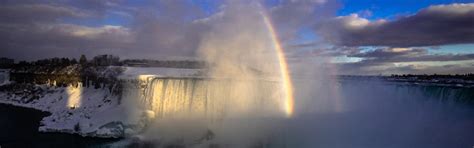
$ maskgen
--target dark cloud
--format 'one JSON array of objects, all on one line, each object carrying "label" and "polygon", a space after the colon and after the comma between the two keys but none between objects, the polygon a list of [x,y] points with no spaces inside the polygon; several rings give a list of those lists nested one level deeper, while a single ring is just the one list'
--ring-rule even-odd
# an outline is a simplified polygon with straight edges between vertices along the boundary
[{"label": "dark cloud", "polygon": [[338,63],[341,73],[348,74],[367,74],[371,75],[376,74],[404,74],[411,73],[415,74],[452,73],[470,73],[474,68],[470,61],[474,61],[474,54],[432,54],[428,52],[428,49],[418,48],[380,48],[369,51],[364,51],[360,49],[356,52],[346,54],[347,57],[352,58],[360,58],[362,61],[345,63]]},{"label": "dark cloud", "polygon": [[442,45],[468,43],[474,43],[474,3],[469,4],[456,4],[431,6],[418,12],[414,15],[404,16],[394,20],[380,20],[372,21],[362,18],[355,14],[335,18],[316,25],[316,31],[328,41],[338,45],[355,46],[380,46],[403,47]]},{"label": "dark cloud", "polygon": [[[306,43],[304,44],[299,44],[288,47],[291,49],[293,48],[298,50],[296,50],[288,54],[289,58],[313,58],[328,57],[332,57],[343,56],[359,54],[361,50],[360,48],[356,47],[341,46],[327,47],[328,48],[320,47],[314,47],[316,43]],[[307,48],[308,49],[303,49],[303,48]]]},{"label": "dark cloud", "polygon": [[[131,43],[130,35],[127,29],[115,26],[89,27],[67,24],[34,24],[30,25],[1,26],[0,37],[3,42],[1,46],[2,50],[2,55],[7,55],[21,60],[44,58],[58,56],[74,57],[83,53],[83,50],[92,49],[109,49],[126,48]],[[97,51],[89,50],[90,54],[97,54]]]},{"label": "dark cloud", "polygon": [[[199,42],[199,34],[206,31],[202,24],[192,24],[193,17],[203,17],[201,11],[187,2],[181,1],[150,1],[142,6],[132,7],[124,6],[118,1],[92,1],[10,1],[4,2],[0,9],[0,40],[2,41],[0,55],[22,60],[31,60],[58,56],[77,57],[81,54],[92,56],[99,54],[115,54],[124,57],[137,57],[152,58],[160,55],[179,56],[190,56]],[[131,18],[131,24],[110,25],[104,23],[107,13],[120,14]]]},{"label": "dark cloud", "polygon": [[336,64],[338,68],[339,74],[354,75],[376,75],[383,74],[381,75],[400,74],[459,74],[472,73],[474,70],[474,66],[467,64],[462,63],[452,64],[442,65],[444,64],[436,65],[432,65],[424,63],[420,63],[406,64],[399,65],[392,63],[376,63],[365,61],[360,62],[350,63],[338,63]]},{"label": "dark cloud", "polygon": [[[353,14],[348,16],[342,16],[326,20],[320,22],[316,22],[316,32],[327,41],[335,46],[324,47],[324,42],[317,41],[290,45],[287,48],[299,50],[295,54],[289,55],[298,59],[311,57],[316,58],[327,56],[332,57],[338,57],[336,65],[339,69],[340,74],[359,74],[368,75],[381,74],[404,73],[430,74],[437,73],[465,73],[472,72],[474,68],[471,63],[474,61],[474,54],[470,53],[434,53],[430,50],[440,50],[439,45],[470,43],[474,43],[474,4],[452,4],[448,5],[443,5],[431,6],[422,10],[415,14],[407,16],[402,16],[393,20],[380,20],[370,21],[361,17],[357,14]],[[370,49],[360,46],[374,46],[378,49]]]},{"label": "dark cloud", "polygon": [[12,5],[8,5],[0,6],[0,21],[2,24],[9,23],[7,24],[28,23],[40,23],[57,21],[59,19],[68,17],[69,18],[82,18],[91,16],[92,14],[73,7],[56,5],[50,4],[14,4]]},{"label": "dark cloud", "polygon": [[[0,33],[1,46],[0,55],[22,60],[32,60],[56,56],[77,57],[81,54],[92,56],[99,54],[114,54],[127,58],[155,58],[173,56],[194,56],[204,35],[209,33],[210,29],[216,21],[208,20],[219,19],[219,15],[222,15],[230,1],[222,3],[217,13],[209,14],[190,1],[153,0],[140,2],[136,5],[127,5],[127,2],[119,0],[87,0],[83,1],[67,0],[51,0],[41,1],[25,0],[13,1],[7,0],[0,2]],[[293,0],[282,2],[277,6],[271,8],[268,12],[278,30],[282,30],[281,39],[287,39],[296,32],[297,28],[311,24],[315,21],[309,18],[322,15],[323,12],[333,8],[323,9],[316,6],[334,4],[321,0]],[[110,15],[117,15],[125,18],[130,22],[108,24],[111,20]]]},{"label": "dark cloud", "polygon": [[[13,1],[8,0],[0,2],[0,55],[21,60],[32,60],[53,57],[78,57],[81,53],[91,57],[100,54],[115,54],[125,58],[193,57],[205,39],[224,24],[234,21],[228,19],[241,18],[243,25],[252,28],[252,23],[246,25],[246,21],[257,19],[242,19],[245,9],[229,10],[231,5],[245,3],[245,1],[233,1],[219,2],[216,11],[211,14],[189,1],[154,0],[141,2],[136,5],[127,5],[123,0],[86,0],[82,1],[68,0],[49,0],[43,1],[27,0]],[[450,70],[454,72],[465,72],[473,69],[471,64],[459,64],[453,63],[435,66],[419,64],[405,64],[409,62],[448,62],[457,61],[461,63],[470,60],[474,60],[474,54],[432,54],[427,51],[435,49],[439,45],[462,43],[474,43],[474,4],[458,4],[431,6],[411,16],[404,16],[397,19],[388,21],[384,20],[370,21],[355,14],[333,18],[340,4],[336,1],[316,0],[289,0],[279,2],[273,6],[267,8],[266,12],[274,25],[290,59],[295,61],[319,57],[341,57],[356,58],[362,61],[351,63],[339,63],[341,73],[350,74],[406,73],[434,72],[441,73]],[[298,39],[298,33],[303,28],[310,28],[315,24],[320,36],[336,45],[334,46],[325,41],[292,42]],[[360,49],[362,45],[385,46],[375,50],[367,51]],[[238,25],[227,25],[231,28],[223,27],[230,30],[231,35],[240,33]],[[128,22],[112,23],[118,20],[110,20],[111,15],[123,17]],[[425,48],[387,48],[390,47],[410,47],[412,46],[432,46]],[[369,16],[371,12],[363,11],[358,14]],[[258,1],[252,1],[253,6],[257,5]],[[263,7],[251,7],[257,9]],[[401,65],[396,63],[406,63]]]},{"label": "dark cloud", "polygon": [[105,26],[92,27],[66,23],[65,20],[85,20],[99,18],[97,11],[90,9],[84,9],[68,4],[71,1],[3,1],[0,7],[0,34],[1,46],[0,55],[22,60],[32,60],[57,56],[76,57],[82,53],[81,50],[88,49],[105,49],[124,47],[131,40],[126,37],[130,34],[127,29],[119,26]]},{"label": "dark cloud", "polygon": [[420,62],[425,61],[423,62],[431,61],[429,62],[436,61],[457,61],[470,60],[474,60],[474,54],[432,54],[428,53],[428,49],[414,48],[382,48],[371,51],[365,52],[361,52],[354,54],[350,54],[346,56],[351,57],[363,58],[367,61],[383,63],[388,62]]}]

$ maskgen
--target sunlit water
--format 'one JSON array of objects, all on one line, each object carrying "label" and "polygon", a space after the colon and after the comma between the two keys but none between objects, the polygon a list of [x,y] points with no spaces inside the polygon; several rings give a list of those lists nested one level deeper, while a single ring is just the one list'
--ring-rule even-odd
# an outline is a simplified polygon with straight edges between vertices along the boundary
[{"label": "sunlit water", "polygon": [[[214,146],[229,147],[375,147],[472,147],[474,135],[474,111],[472,107],[473,88],[463,88],[409,85],[398,83],[391,83],[377,80],[365,81],[361,80],[353,81],[342,80],[334,82],[326,81],[308,88],[307,81],[301,80],[295,80],[295,86],[306,89],[295,89],[295,115],[289,118],[282,116],[266,116],[264,111],[272,103],[271,93],[279,89],[270,85],[263,87],[255,88],[253,96],[249,99],[255,102],[238,101],[238,95],[232,96],[231,90],[226,83],[216,83],[202,82],[190,80],[162,80],[154,81],[156,86],[152,87],[154,95],[159,94],[158,98],[148,93],[148,108],[154,111],[157,115],[156,120],[151,121],[148,129],[138,136],[139,141],[158,147],[174,146],[197,147],[210,147]],[[233,107],[244,106],[245,113],[238,116],[229,115]],[[194,95],[186,95],[190,87],[196,87],[194,91],[202,89],[203,85],[206,90]],[[173,99],[167,105],[163,104],[163,95]],[[268,110],[267,113],[278,113],[285,115],[281,110]],[[193,108],[191,101],[202,105]],[[164,86],[171,90],[164,91]],[[136,141],[138,137],[131,137]]]},{"label": "sunlit water", "polygon": [[[1,108],[8,111],[0,116],[2,136],[1,142],[2,146],[8,145],[19,146],[62,146],[66,145],[83,146],[141,146],[162,147],[173,146],[196,147],[325,147],[333,148],[342,147],[450,147],[472,147],[474,134],[474,111],[472,106],[473,92],[472,88],[464,88],[411,85],[378,81],[342,81],[321,83],[305,89],[308,81],[295,80],[295,94],[295,114],[290,118],[283,116],[256,116],[249,113],[266,110],[263,104],[269,100],[256,103],[254,109],[238,116],[213,116],[219,113],[225,113],[226,108],[231,110],[232,104],[216,109],[207,109],[210,113],[203,112],[203,107],[198,107],[195,112],[192,104],[189,108],[189,99],[203,100],[203,97],[190,97],[191,95],[177,95],[172,92],[188,90],[184,88],[205,86],[200,81],[174,80],[167,81],[170,88],[177,91],[169,91],[149,93],[147,99],[141,101],[151,103],[145,108],[155,111],[157,117],[149,123],[148,127],[138,135],[126,138],[117,142],[92,138],[86,139],[77,136],[66,134],[41,134],[36,131],[39,121],[43,115],[28,113],[11,109],[2,106]],[[188,107],[178,106],[171,111],[164,111],[157,99],[163,101],[164,98],[153,96],[164,93],[173,96],[174,106],[187,104]],[[220,87],[216,84],[210,85],[206,84],[206,89],[217,89],[222,96],[217,98],[225,98],[231,93],[222,93],[230,90],[226,86]],[[163,88],[165,80],[157,80],[155,89]],[[259,89],[278,90],[269,83],[268,86]],[[207,114],[204,119],[184,117],[197,116]],[[257,96],[262,96],[266,91],[256,91]],[[268,112],[285,114],[280,109]],[[203,94],[196,96],[209,96]],[[37,143],[32,145],[27,143]]]}]

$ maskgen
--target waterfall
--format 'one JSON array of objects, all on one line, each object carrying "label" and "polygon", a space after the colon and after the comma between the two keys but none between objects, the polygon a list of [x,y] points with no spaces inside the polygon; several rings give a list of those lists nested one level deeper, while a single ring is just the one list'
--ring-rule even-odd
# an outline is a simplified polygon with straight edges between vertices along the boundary
[{"label": "waterfall", "polygon": [[[345,104],[351,104],[352,107],[362,106],[363,107],[368,106],[362,103],[384,103],[417,104],[430,102],[441,106],[460,105],[474,105],[474,88],[468,87],[443,86],[429,85],[421,85],[406,83],[379,81],[351,81],[347,80],[345,81],[341,81],[339,87],[340,93],[343,97],[343,101],[348,102]],[[362,99],[371,101],[359,101]]]},{"label": "waterfall", "polygon": [[284,96],[280,82],[268,80],[241,80],[219,79],[187,78],[152,78],[148,83],[144,91],[144,95],[141,101],[145,108],[154,112],[156,118],[160,119],[169,118],[203,118],[212,121],[222,120],[222,118],[268,116],[282,116],[284,113],[283,108]]}]

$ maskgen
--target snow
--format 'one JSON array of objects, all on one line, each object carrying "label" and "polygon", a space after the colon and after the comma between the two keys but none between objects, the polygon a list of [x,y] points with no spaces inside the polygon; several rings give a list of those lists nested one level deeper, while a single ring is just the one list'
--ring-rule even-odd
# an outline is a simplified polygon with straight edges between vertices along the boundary
[{"label": "snow", "polygon": [[[29,91],[25,90],[19,94],[15,94],[15,92],[0,92],[0,103],[10,104],[23,107],[31,108],[51,113],[51,115],[42,119],[39,131],[46,132],[62,132],[78,134],[84,136],[107,137],[122,137],[128,134],[134,134],[144,126],[146,118],[153,118],[153,114],[147,111],[141,112],[131,112],[130,107],[129,100],[140,96],[128,95],[122,95],[120,96],[112,94],[108,89],[96,89],[92,87],[83,87],[81,83],[76,87],[72,86],[64,87],[57,87],[52,84],[38,85],[34,86],[43,89],[44,94],[33,94],[40,97],[30,102],[25,102],[21,93],[25,93],[31,95]],[[147,79],[151,77],[197,77],[203,75],[202,69],[181,69],[175,68],[121,67],[125,69],[122,74],[118,76],[121,79],[130,79],[142,81],[141,83],[147,83]],[[122,103],[117,102],[122,98]],[[0,73],[2,76],[8,73]],[[125,90],[125,93],[131,90]],[[5,82],[3,79],[0,83]]]},{"label": "snow", "polygon": [[[45,94],[38,94],[39,98],[29,102],[23,102],[21,93],[31,93],[26,90],[18,94],[15,92],[0,92],[0,103],[2,103],[31,108],[51,113],[51,115],[42,119],[39,131],[46,132],[58,132],[75,133],[84,136],[109,137],[122,137],[128,135],[134,135],[143,127],[147,119],[153,119],[155,116],[153,111],[131,111],[134,105],[131,100],[140,99],[141,95],[136,93],[143,92],[138,88],[128,88],[136,85],[124,86],[123,94],[119,96],[111,93],[108,89],[96,89],[92,87],[83,87],[81,83],[76,87],[71,86],[65,87],[57,87],[52,84],[34,86],[42,89]],[[198,78],[206,76],[206,69],[190,69],[168,68],[146,67],[119,67],[125,70],[117,77],[121,80],[138,80],[138,83],[148,83],[150,78],[163,77],[175,77],[184,78],[189,77]],[[0,84],[12,83],[5,79],[9,76],[7,71],[0,71]],[[392,80],[398,82],[405,82],[410,85],[413,81]],[[111,70],[104,73],[104,75],[109,75],[107,72],[114,74],[115,71]],[[465,83],[461,83],[455,86],[465,86]],[[128,83],[135,83],[132,81],[124,81]],[[364,79],[352,78],[359,81]],[[438,80],[433,81],[438,83]]]},{"label": "snow", "polygon": [[[14,94],[10,96],[4,92],[0,93],[0,103],[10,104],[25,107],[32,108],[51,113],[51,115],[42,119],[39,131],[48,132],[56,131],[72,133],[76,133],[85,136],[95,132],[97,133],[91,136],[106,137],[118,137],[123,136],[102,131],[112,130],[112,128],[108,129],[101,129],[101,126],[111,122],[130,123],[123,113],[124,111],[122,105],[118,105],[118,97],[111,94],[108,90],[104,89],[85,88],[80,86],[76,88],[72,86],[55,88],[50,86],[42,85],[37,85],[48,91],[45,95],[28,103],[23,103],[20,97]],[[75,129],[76,125],[80,126],[80,130]],[[101,132],[96,132],[101,130]]]}]

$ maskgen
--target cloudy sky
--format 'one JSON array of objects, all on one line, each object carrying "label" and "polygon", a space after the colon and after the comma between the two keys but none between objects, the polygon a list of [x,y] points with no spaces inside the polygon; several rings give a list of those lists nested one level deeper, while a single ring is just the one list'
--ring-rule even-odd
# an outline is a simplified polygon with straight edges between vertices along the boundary
[{"label": "cloudy sky", "polygon": [[[303,59],[327,59],[338,69],[340,74],[378,74],[407,73],[428,74],[465,73],[474,72],[474,2],[470,0],[422,0],[418,1],[408,0],[387,1],[361,0],[356,1],[346,0],[262,0],[258,1],[242,0],[240,4],[257,5],[269,15],[273,23],[290,61],[297,61]],[[2,0],[0,4],[0,56],[12,58],[16,60],[33,60],[52,57],[78,57],[82,54],[89,56],[101,54],[114,54],[126,58],[179,58],[194,57],[204,36],[212,29],[214,19],[222,17],[235,1],[209,0],[85,0]]]}]

